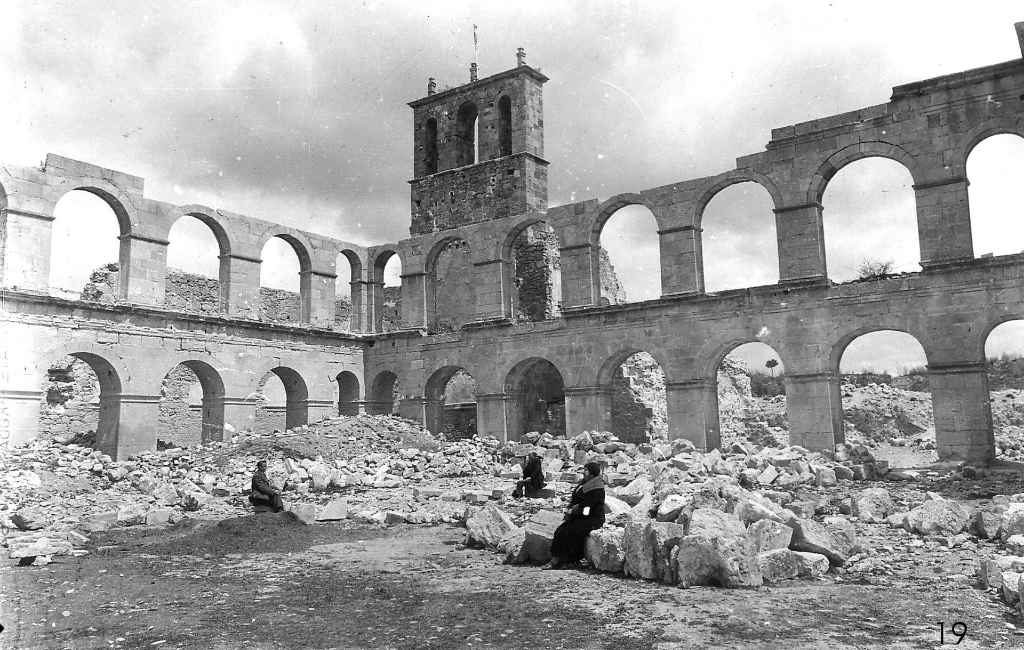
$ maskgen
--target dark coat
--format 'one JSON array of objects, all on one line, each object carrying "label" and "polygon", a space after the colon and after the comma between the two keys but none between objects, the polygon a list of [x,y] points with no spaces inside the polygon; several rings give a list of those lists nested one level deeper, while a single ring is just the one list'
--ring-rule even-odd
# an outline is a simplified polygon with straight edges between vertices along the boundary
[{"label": "dark coat", "polygon": [[254,495],[263,495],[267,497],[271,497],[278,494],[263,471],[257,470],[253,475],[251,485],[251,490]]},{"label": "dark coat", "polygon": [[587,483],[582,483],[574,489],[570,499],[570,508],[565,520],[555,531],[551,546],[551,555],[562,561],[577,561],[583,557],[586,539],[590,531],[602,527],[605,522],[604,504],[605,492],[603,487],[586,489]]},{"label": "dark coat", "polygon": [[533,490],[535,491],[543,489],[545,485],[543,467],[540,457],[527,457],[526,461],[523,467],[523,479],[528,490]]}]

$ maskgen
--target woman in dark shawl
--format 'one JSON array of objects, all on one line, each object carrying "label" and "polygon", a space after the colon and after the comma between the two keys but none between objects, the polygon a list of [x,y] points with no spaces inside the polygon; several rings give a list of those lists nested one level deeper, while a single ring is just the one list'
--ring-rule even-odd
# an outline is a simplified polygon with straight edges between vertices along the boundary
[{"label": "woman in dark shawl", "polygon": [[543,568],[556,569],[566,565],[577,565],[583,556],[586,539],[590,531],[602,527],[605,521],[604,505],[605,497],[604,484],[601,474],[601,464],[594,462],[585,463],[583,480],[574,488],[570,499],[569,507],[565,512],[565,520],[555,531],[551,546],[552,560]]},{"label": "woman in dark shawl", "polygon": [[522,497],[525,489],[525,496],[530,497],[535,496],[545,485],[543,468],[540,456],[534,451],[530,451],[523,465],[523,479],[519,480],[513,493],[513,497],[518,498]]}]

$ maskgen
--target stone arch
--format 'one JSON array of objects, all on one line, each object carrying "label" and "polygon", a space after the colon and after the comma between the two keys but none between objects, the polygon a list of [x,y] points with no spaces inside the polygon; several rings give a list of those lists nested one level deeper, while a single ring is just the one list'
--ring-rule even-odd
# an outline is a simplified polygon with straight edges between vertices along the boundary
[{"label": "stone arch", "polygon": [[[787,431],[789,396],[785,381],[770,371],[771,379],[765,378],[762,364],[752,365],[749,357],[763,355],[778,362],[772,369],[780,365],[786,369],[786,355],[780,350],[781,346],[755,336],[731,338],[715,347],[706,374],[708,406],[707,410],[709,439],[716,440],[718,445],[727,445],[737,440],[768,446],[777,446],[788,441]],[[757,388],[781,390],[781,393],[768,393],[773,397],[781,396],[782,400],[771,400],[761,403],[756,412],[763,417],[752,417],[746,408],[759,394]],[[741,354],[748,358],[730,358],[733,353]],[[738,351],[745,346],[748,350],[745,354]]]},{"label": "stone arch", "polygon": [[497,102],[498,110],[498,128],[499,156],[507,156],[512,154],[512,107],[511,100],[508,95],[502,95]]},{"label": "stone arch", "polygon": [[426,400],[426,427],[434,434],[454,432],[460,437],[473,436],[476,432],[476,411],[475,402],[469,402],[456,405],[449,405],[445,402],[447,390],[452,379],[461,372],[475,381],[472,374],[465,366],[449,365],[435,370],[428,379],[424,388],[424,396]]},{"label": "stone arch", "polygon": [[370,281],[376,283],[383,283],[383,277],[385,268],[387,264],[393,256],[397,257],[402,266],[404,271],[406,262],[397,247],[388,246],[376,249],[370,258],[369,262],[369,266],[371,273]]},{"label": "stone arch", "polygon": [[299,372],[288,366],[277,365],[262,372],[258,372],[253,375],[257,378],[257,389],[254,394],[259,392],[260,385],[264,384],[270,374],[276,375],[282,382],[285,394],[285,428],[290,429],[308,423],[308,389],[307,384]]},{"label": "stone arch", "polygon": [[341,371],[336,375],[335,380],[338,385],[338,414],[352,416],[359,414],[360,391],[361,389],[359,380],[353,372],[349,371]]},{"label": "stone arch", "polygon": [[371,391],[367,403],[367,409],[371,414],[388,415],[393,414],[398,397],[397,392],[399,384],[399,378],[393,371],[383,370],[376,375],[371,384]]},{"label": "stone arch", "polygon": [[738,170],[716,177],[715,181],[700,193],[694,205],[694,227],[702,228],[704,212],[707,206],[719,192],[731,186],[747,182],[751,182],[759,185],[769,193],[774,209],[785,203],[780,191],[774,181],[769,177],[753,170]]},{"label": "stone arch", "polygon": [[660,351],[653,352],[639,347],[630,347],[617,352],[606,359],[598,373],[598,382],[601,398],[604,402],[609,428],[625,441],[637,443],[646,442],[650,439],[668,436],[667,391],[668,377]]},{"label": "stone arch", "polygon": [[200,442],[223,441],[224,420],[224,405],[225,387],[220,373],[206,361],[195,359],[184,359],[175,364],[165,376],[165,380],[179,366],[183,366],[189,369],[195,375],[202,390],[201,419],[201,429]]},{"label": "stone arch", "polygon": [[386,318],[385,293],[385,270],[387,265],[392,258],[396,258],[401,266],[403,275],[406,271],[406,261],[397,247],[388,246],[372,250],[368,261],[370,290],[369,329],[378,332],[385,331],[400,326],[397,321],[401,321],[401,313],[393,314],[394,323],[388,322]]},{"label": "stone arch", "polygon": [[856,328],[840,335],[838,339],[831,345],[828,368],[821,369],[838,374],[841,360],[848,346],[856,339],[867,334],[882,331],[893,331],[909,335],[920,345],[925,354],[927,363],[931,364],[932,360],[929,348],[925,344],[927,337],[913,331],[901,323],[881,323]]},{"label": "stone arch", "polygon": [[[612,215],[622,208],[631,205],[640,205],[647,208],[655,217],[658,222],[658,212],[653,204],[638,193],[623,193],[611,197],[600,204],[596,210],[590,233],[590,245],[595,248],[600,247],[600,235],[606,223]],[[659,221],[658,228],[662,227]]]},{"label": "stone arch", "polygon": [[[184,217],[192,217],[205,225],[211,232],[216,242],[218,250],[217,305],[220,312],[227,312],[231,281],[231,260],[230,256],[232,251],[231,237],[227,229],[215,211],[203,206],[183,206],[176,213],[173,219],[169,224],[167,232],[168,245],[170,246],[170,234],[176,224]],[[171,296],[171,287],[168,281],[168,275],[165,273],[165,296]]]},{"label": "stone arch", "polygon": [[706,360],[700,367],[700,379],[715,380],[717,371],[726,357],[739,347],[751,343],[759,343],[767,346],[773,350],[785,366],[787,358],[779,351],[784,348],[779,342],[753,336],[742,336],[738,337],[731,337],[723,341],[715,341],[701,356]]},{"label": "stone arch", "polygon": [[543,357],[528,357],[515,364],[505,375],[504,389],[508,399],[506,416],[508,437],[512,440],[518,439],[522,434],[536,430],[545,430],[555,435],[565,434],[565,387],[564,376],[554,363]]},{"label": "stone arch", "polygon": [[969,220],[971,255],[975,258],[1011,255],[1019,256],[1023,247],[1018,225],[1022,203],[1024,199],[1024,188],[1018,183],[1024,170],[1024,126],[1017,128],[1006,119],[994,124],[986,124],[987,128],[975,131],[963,166],[964,188],[967,193],[967,215]]},{"label": "stone arch", "polygon": [[[91,293],[87,300],[108,301],[121,301],[127,298],[132,246],[133,218],[118,190],[112,186],[96,187],[103,184],[90,182],[73,186],[59,193],[50,207],[53,220],[48,244],[49,272],[46,285],[50,293],[80,299]],[[59,216],[62,201],[67,200],[71,206],[85,198],[76,198],[76,193],[88,195],[87,201],[97,199],[96,206],[104,206],[110,212],[101,216],[97,213],[98,220],[76,219],[71,216]],[[95,244],[100,241],[98,235],[102,233],[104,245],[95,245],[79,254],[60,250],[69,244],[75,248],[79,246],[80,229],[87,229]],[[63,278],[73,280],[73,286],[60,286],[55,283],[58,278],[73,269],[75,278]],[[106,277],[95,284],[91,275],[99,272],[104,273]],[[83,279],[80,275],[85,262],[93,265]],[[87,203],[83,206],[86,214],[94,208]],[[106,247],[116,248],[116,261],[112,260],[114,253]],[[106,225],[111,223],[108,214],[113,216],[113,228]],[[116,244],[111,241],[110,234],[117,240]]]},{"label": "stone arch", "polygon": [[456,142],[457,161],[455,166],[459,167],[474,164],[479,161],[479,146],[478,137],[479,111],[475,103],[471,101],[467,101],[460,106],[457,113],[455,138]]},{"label": "stone arch", "polygon": [[99,408],[96,431],[95,448],[116,459],[118,450],[121,402],[123,390],[122,377],[131,377],[120,360],[91,350],[92,346],[70,346],[64,351],[58,351],[48,357],[44,372],[55,363],[67,356],[73,357],[86,363],[95,375],[99,384]]},{"label": "stone arch", "polygon": [[[260,240],[259,249],[261,257],[266,246],[272,239],[277,238],[282,240],[290,247],[297,257],[299,265],[299,289],[298,322],[305,324],[310,322],[312,309],[312,260],[311,255],[312,245],[297,234],[279,231],[271,231]],[[261,318],[267,318],[263,309],[264,302],[261,298]],[[262,279],[260,285],[262,289]]]},{"label": "stone arch", "polygon": [[429,331],[437,333],[458,330],[465,324],[476,320],[476,310],[474,270],[471,247],[466,239],[456,236],[450,236],[442,239],[435,244],[427,255],[425,267],[426,278],[426,321]]},{"label": "stone arch", "polygon": [[966,177],[966,165],[971,152],[983,141],[992,136],[1005,134],[1018,136],[1024,139],[1024,117],[998,117],[988,119],[972,128],[962,136],[962,143],[957,153],[954,172]]},{"label": "stone arch", "polygon": [[[134,232],[137,221],[133,210],[128,209],[134,203],[124,192],[111,183],[94,179],[72,186],[55,198],[54,205],[67,193],[78,190],[88,192],[103,200],[111,209],[116,216],[121,236],[125,238]],[[126,239],[122,239],[122,255],[128,247]]]},{"label": "stone arch", "polygon": [[[511,224],[500,241],[500,258],[508,271],[502,274],[503,294],[506,300],[505,311],[515,320],[533,322],[557,317],[561,310],[562,291],[561,272],[561,259],[558,233],[544,215],[530,214]],[[528,276],[520,266],[525,257],[528,267],[532,263],[545,268],[543,275],[535,274]],[[546,244],[544,238],[552,238],[553,247]],[[528,238],[528,234],[535,236],[532,241]],[[544,235],[536,236],[541,231]]]},{"label": "stone arch", "polygon": [[899,163],[906,168],[915,184],[920,182],[922,178],[918,163],[914,156],[898,145],[882,141],[867,141],[847,146],[832,153],[820,164],[812,176],[804,197],[805,202],[812,204],[821,204],[825,189],[829,182],[839,170],[851,163],[864,158],[877,157],[886,158]]}]

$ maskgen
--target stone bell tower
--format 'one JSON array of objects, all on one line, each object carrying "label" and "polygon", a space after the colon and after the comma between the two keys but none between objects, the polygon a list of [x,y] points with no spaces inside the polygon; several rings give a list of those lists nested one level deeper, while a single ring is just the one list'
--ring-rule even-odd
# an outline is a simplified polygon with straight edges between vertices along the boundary
[{"label": "stone bell tower", "polygon": [[543,157],[543,113],[542,86],[549,78],[525,63],[525,52],[519,48],[516,67],[482,79],[477,78],[476,63],[471,64],[470,83],[438,92],[433,78],[429,79],[427,96],[409,103],[414,112],[414,177],[411,181],[411,235],[418,235],[547,208],[547,162]]}]

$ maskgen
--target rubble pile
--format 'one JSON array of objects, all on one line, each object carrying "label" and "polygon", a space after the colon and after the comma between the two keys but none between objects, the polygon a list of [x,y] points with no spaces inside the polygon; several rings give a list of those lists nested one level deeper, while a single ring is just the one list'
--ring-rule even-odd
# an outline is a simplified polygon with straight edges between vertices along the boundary
[{"label": "rubble pile", "polygon": [[[476,438],[443,443],[414,423],[390,416],[339,417],[279,433],[260,435],[244,432],[229,441],[155,451],[118,462],[90,447],[69,442],[36,440],[23,447],[0,450],[0,466],[10,469],[0,474],[0,530],[10,558],[43,565],[55,555],[82,554],[91,534],[118,526],[174,524],[186,517],[218,518],[236,516],[251,510],[247,496],[256,461],[266,458],[270,480],[283,489],[285,503],[305,523],[350,517],[381,523],[461,521],[463,501],[482,498],[458,487],[479,488],[480,477],[494,477],[499,459],[499,443],[493,439]],[[436,482],[448,487],[419,490],[412,486]]]}]

